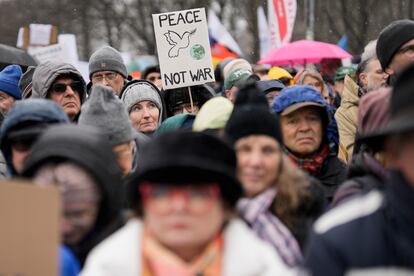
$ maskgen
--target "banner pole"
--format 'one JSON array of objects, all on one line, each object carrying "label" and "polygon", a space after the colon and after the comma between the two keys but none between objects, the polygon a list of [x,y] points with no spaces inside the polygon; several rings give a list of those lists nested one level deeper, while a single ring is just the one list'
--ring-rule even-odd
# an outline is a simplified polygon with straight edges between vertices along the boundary
[{"label": "banner pole", "polygon": [[194,113],[194,106],[191,92],[191,88],[192,87],[188,86],[188,91],[190,100],[191,108],[191,113]]}]

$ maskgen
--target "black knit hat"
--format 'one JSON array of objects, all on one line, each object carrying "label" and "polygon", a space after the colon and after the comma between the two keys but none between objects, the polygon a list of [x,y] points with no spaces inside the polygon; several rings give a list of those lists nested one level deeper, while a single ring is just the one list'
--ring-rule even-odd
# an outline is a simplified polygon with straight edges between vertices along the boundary
[{"label": "black knit hat", "polygon": [[256,83],[252,83],[241,89],[238,94],[235,103],[234,109],[226,125],[225,130],[226,137],[234,144],[239,139],[251,135],[266,135],[272,137],[277,140],[279,144],[283,144],[283,140],[278,115],[274,114],[270,112],[266,98],[260,91],[259,87]]},{"label": "black knit hat", "polygon": [[[173,116],[174,114],[173,110],[178,106],[186,103],[190,103],[189,91],[188,87],[182,87],[163,91],[164,98],[167,109],[167,113],[168,117]],[[201,85],[191,86],[190,91],[191,89],[191,96],[194,103],[196,106],[197,104],[200,109],[203,104],[214,96],[214,90],[205,84]]]},{"label": "black knit hat", "polygon": [[377,55],[379,60],[381,64],[382,69],[385,70],[391,62],[393,57],[403,44],[414,38],[414,21],[405,19],[406,20],[400,20],[394,21],[383,29],[380,34],[378,38],[376,49]]},{"label": "black knit hat", "polygon": [[138,187],[143,181],[160,182],[173,185],[186,184],[191,184],[196,185],[209,182],[218,182],[220,186],[222,198],[228,203],[230,207],[233,207],[242,194],[242,188],[236,176],[236,157],[232,148],[226,143],[211,135],[204,133],[197,133],[185,131],[174,131],[156,137],[144,147],[139,157],[139,165],[136,172],[131,175],[128,182],[128,192],[133,209],[139,207],[140,199],[138,191]]}]

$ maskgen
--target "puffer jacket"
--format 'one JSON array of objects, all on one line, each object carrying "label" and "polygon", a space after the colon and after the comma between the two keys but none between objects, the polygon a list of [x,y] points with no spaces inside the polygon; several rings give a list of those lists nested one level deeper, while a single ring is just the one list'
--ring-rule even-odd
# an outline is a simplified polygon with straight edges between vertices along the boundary
[{"label": "puffer jacket", "polygon": [[316,177],[321,183],[323,188],[326,199],[330,202],[337,187],[346,179],[347,171],[346,165],[342,161],[337,158],[339,141],[338,129],[332,108],[313,87],[306,85],[294,86],[288,87],[282,90],[281,94],[277,97],[272,106],[272,111],[279,114],[288,107],[294,104],[306,102],[313,102],[322,105],[326,111],[326,114],[328,122],[324,130],[324,136],[321,142],[329,145],[329,154],[323,162],[323,165],[319,173]]},{"label": "puffer jacket", "polygon": [[349,162],[352,156],[354,144],[357,125],[358,108],[359,102],[359,98],[358,94],[359,88],[357,84],[347,75],[344,82],[344,90],[342,95],[342,99],[340,107],[337,110],[335,114],[335,118],[338,124],[340,147],[338,157],[342,160],[347,163]]},{"label": "puffer jacket", "polygon": [[34,72],[32,82],[33,83],[32,90],[31,98],[48,98],[48,92],[51,86],[56,79],[61,75],[67,74],[72,76],[76,79],[82,83],[83,89],[80,94],[81,104],[85,102],[86,98],[86,84],[80,72],[73,66],[71,64],[53,61],[49,61],[41,64],[37,66]]}]

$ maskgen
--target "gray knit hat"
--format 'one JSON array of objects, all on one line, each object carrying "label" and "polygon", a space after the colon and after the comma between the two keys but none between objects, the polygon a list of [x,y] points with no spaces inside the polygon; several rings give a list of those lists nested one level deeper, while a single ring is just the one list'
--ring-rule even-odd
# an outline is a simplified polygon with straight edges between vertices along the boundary
[{"label": "gray knit hat", "polygon": [[134,139],[132,126],[125,108],[123,104],[110,87],[109,87],[98,84],[92,87],[92,92],[89,98],[81,107],[81,114],[78,123],[80,125],[85,125],[94,126],[98,128],[107,135],[112,146],[113,146],[128,142]]},{"label": "gray knit hat", "polygon": [[89,75],[91,79],[93,73],[101,71],[114,71],[120,74],[125,78],[128,76],[127,69],[123,61],[121,54],[115,49],[109,46],[104,46],[93,53],[90,58],[89,63]]},{"label": "gray knit hat", "polygon": [[126,85],[121,93],[121,100],[124,104],[128,113],[129,113],[134,105],[139,102],[144,101],[150,101],[154,103],[160,111],[159,120],[159,124],[161,123],[163,111],[163,107],[161,98],[160,93],[156,86],[151,83],[147,81],[141,80],[135,80],[130,82]]}]

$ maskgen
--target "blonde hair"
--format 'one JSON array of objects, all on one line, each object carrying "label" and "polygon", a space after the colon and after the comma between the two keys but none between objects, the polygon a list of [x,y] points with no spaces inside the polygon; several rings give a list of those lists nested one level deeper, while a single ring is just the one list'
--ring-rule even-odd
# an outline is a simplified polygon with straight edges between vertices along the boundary
[{"label": "blonde hair", "polygon": [[296,221],[296,216],[299,208],[303,202],[310,200],[311,196],[308,188],[311,184],[305,173],[295,167],[288,158],[288,157],[283,154],[281,162],[281,168],[279,176],[275,184],[277,191],[277,195],[272,204],[272,210],[283,223],[285,223],[288,228],[292,228]]}]

